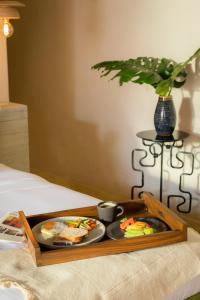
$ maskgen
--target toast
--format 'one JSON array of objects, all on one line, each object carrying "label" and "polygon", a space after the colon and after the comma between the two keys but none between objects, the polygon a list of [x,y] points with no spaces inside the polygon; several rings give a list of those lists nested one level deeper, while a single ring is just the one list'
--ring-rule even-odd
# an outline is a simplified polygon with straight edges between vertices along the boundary
[{"label": "toast", "polygon": [[77,243],[81,242],[81,241],[85,235],[86,236],[88,233],[89,232],[85,229],[81,228],[75,228],[65,227],[65,228],[59,235],[59,236],[61,239],[65,239],[72,242],[73,243]]}]

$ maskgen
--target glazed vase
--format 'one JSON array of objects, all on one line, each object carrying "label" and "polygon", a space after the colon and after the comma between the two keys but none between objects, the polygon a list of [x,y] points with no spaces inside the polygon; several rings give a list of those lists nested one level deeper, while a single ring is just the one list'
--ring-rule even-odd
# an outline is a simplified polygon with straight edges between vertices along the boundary
[{"label": "glazed vase", "polygon": [[154,115],[154,125],[158,136],[170,136],[172,135],[175,128],[176,122],[176,114],[174,105],[172,97],[170,96],[166,97],[160,96],[159,97]]}]

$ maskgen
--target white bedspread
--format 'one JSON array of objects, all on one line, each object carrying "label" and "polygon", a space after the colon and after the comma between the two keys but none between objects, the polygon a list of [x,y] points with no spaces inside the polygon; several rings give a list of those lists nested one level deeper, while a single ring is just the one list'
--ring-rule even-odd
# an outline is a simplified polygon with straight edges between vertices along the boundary
[{"label": "white bedspread", "polygon": [[53,184],[38,176],[29,173],[18,171],[0,164],[0,216],[1,216],[8,212],[23,210],[26,215],[36,214],[69,209],[81,207],[89,206],[97,204],[100,200],[84,194],[68,189],[64,187]]},{"label": "white bedspread", "polygon": [[[34,264],[28,251],[23,249],[15,249],[4,251],[0,251],[0,286],[13,284],[15,288],[20,288],[25,294],[28,299],[35,300],[39,299],[44,300],[124,300],[128,299],[135,300],[181,300],[199,291],[200,291],[200,235],[192,229],[188,230],[188,241],[168,246],[129,253],[95,258],[84,260],[37,268]],[[26,214],[31,214],[92,205],[100,200],[83,194],[52,184],[37,176],[8,168],[0,164],[0,215],[10,211],[24,210]],[[17,300],[21,298],[20,294],[16,292],[16,289],[10,289],[8,294],[5,289],[0,288],[0,300]]]},{"label": "white bedspread", "polygon": [[[190,228],[188,241],[168,246],[123,254],[101,257],[42,267],[35,267],[29,252],[21,249],[10,250],[0,252],[0,283],[5,282],[12,282],[19,285],[31,298],[28,299],[55,300],[124,300],[128,299],[135,300],[182,300],[200,290],[200,235]],[[195,277],[198,279],[198,285],[191,284]],[[176,289],[179,289],[178,293],[174,293]],[[183,287],[189,285],[189,289]]]}]

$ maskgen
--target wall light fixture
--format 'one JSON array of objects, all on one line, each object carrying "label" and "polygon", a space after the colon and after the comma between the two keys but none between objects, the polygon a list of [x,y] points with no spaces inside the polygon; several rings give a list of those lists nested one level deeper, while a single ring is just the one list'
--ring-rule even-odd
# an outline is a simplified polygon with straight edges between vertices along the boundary
[{"label": "wall light fixture", "polygon": [[9,101],[9,94],[8,73],[7,52],[7,38],[8,38],[13,35],[14,30],[12,25],[10,21],[12,19],[19,19],[20,15],[17,8],[25,6],[25,5],[17,1],[0,1],[0,92],[0,104],[3,103],[8,103]]}]

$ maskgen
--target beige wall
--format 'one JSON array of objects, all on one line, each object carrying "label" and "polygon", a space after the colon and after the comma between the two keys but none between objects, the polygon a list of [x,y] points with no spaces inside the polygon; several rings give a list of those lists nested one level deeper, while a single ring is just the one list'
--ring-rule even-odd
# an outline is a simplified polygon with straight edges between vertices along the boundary
[{"label": "beige wall", "polygon": [[[135,136],[137,131],[153,128],[153,116],[157,100],[153,90],[149,87],[128,84],[120,88],[116,80],[109,83],[107,79],[100,79],[98,73],[90,69],[92,65],[103,60],[120,59],[141,56],[169,57],[181,62],[200,46],[200,4],[199,0],[90,0],[26,0],[26,7],[21,11],[22,19],[15,22],[16,34],[9,42],[10,100],[27,104],[29,109],[30,151],[31,167],[32,171],[79,190],[105,198],[119,199],[123,197],[129,198],[131,185],[139,182],[139,175],[131,170],[131,152],[134,147],[141,146],[139,139]],[[199,152],[200,112],[199,91],[200,85],[199,74],[193,66],[194,72],[185,88],[174,92],[175,103],[178,117],[177,127],[194,134],[187,144],[187,150],[196,147],[194,151]],[[170,172],[165,164],[166,183],[164,192],[177,189],[179,172]],[[186,180],[186,188],[191,189],[197,199],[199,194],[198,185],[199,166],[197,165],[193,176]],[[158,165],[155,170],[147,169],[149,179],[145,184],[146,189],[152,188],[158,191]]]}]

